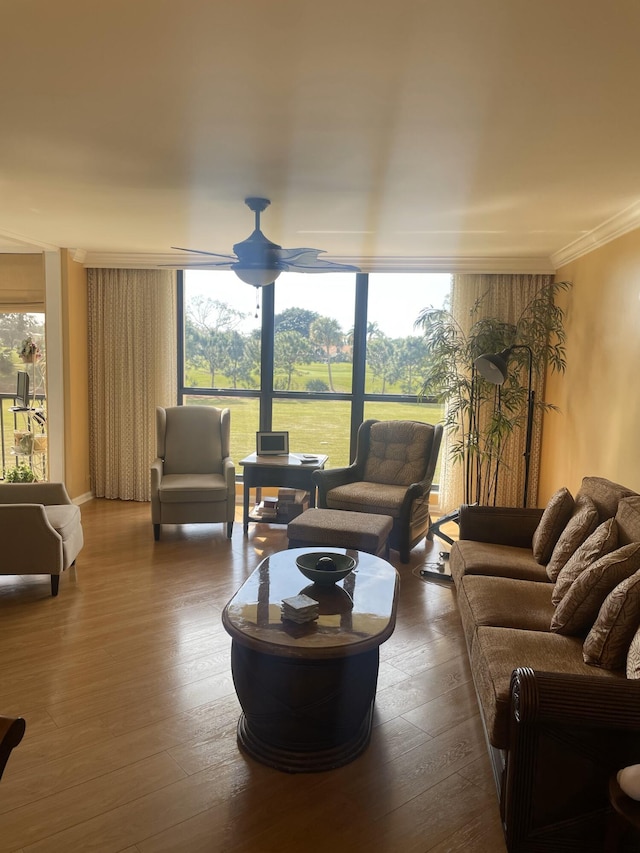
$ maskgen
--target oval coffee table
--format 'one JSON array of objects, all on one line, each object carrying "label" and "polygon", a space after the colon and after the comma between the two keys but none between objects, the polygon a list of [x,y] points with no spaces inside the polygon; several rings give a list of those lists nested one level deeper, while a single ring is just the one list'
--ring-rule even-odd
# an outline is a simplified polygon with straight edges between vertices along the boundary
[{"label": "oval coffee table", "polygon": [[[333,769],[354,760],[369,744],[379,664],[379,646],[392,634],[395,624],[399,575],[387,561],[367,553],[335,548],[301,548],[278,552],[264,559],[223,610],[222,622],[232,639],[231,665],[234,682],[242,710],[238,725],[238,742],[242,749],[262,763],[289,772],[307,772]],[[295,557],[315,550],[348,554],[357,560],[356,568],[342,581],[328,587],[311,584],[296,567]],[[319,619],[300,625],[281,619],[281,601],[302,592],[319,602]]]}]

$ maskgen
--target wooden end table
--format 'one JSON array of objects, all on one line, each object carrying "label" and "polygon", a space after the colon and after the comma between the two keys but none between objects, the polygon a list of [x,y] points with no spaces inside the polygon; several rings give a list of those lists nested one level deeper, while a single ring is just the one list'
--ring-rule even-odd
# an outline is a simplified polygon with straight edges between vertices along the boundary
[{"label": "wooden end table", "polygon": [[[369,743],[379,664],[379,646],[392,635],[395,625],[399,577],[392,565],[375,555],[332,547],[319,550],[352,555],[358,566],[342,581],[327,588],[311,584],[296,567],[294,558],[313,549],[303,548],[278,552],[264,559],[225,607],[222,616],[223,625],[232,638],[231,664],[234,683],[243,710],[236,730],[240,747],[260,762],[287,772],[323,771],[344,765],[359,756]],[[281,620],[281,601],[302,592],[319,602],[320,614],[318,620],[301,625]]]},{"label": "wooden end table", "polygon": [[318,454],[313,462],[303,462],[303,454],[289,454],[285,456],[260,456],[253,453],[238,462],[244,468],[243,475],[244,486],[243,491],[243,532],[247,535],[249,521],[273,523],[283,523],[273,519],[263,519],[251,516],[249,512],[250,489],[266,487],[285,487],[303,490],[309,492],[310,498],[309,503],[310,507],[315,507],[316,488],[313,479],[314,470],[323,469],[328,459],[328,455]]}]

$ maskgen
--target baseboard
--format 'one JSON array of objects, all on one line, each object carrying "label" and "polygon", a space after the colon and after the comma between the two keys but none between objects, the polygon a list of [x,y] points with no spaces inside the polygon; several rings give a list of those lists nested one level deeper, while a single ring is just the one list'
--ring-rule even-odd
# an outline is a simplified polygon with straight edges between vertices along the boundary
[{"label": "baseboard", "polygon": [[93,499],[94,495],[90,492],[84,494],[73,499],[73,503],[76,505],[80,505]]}]

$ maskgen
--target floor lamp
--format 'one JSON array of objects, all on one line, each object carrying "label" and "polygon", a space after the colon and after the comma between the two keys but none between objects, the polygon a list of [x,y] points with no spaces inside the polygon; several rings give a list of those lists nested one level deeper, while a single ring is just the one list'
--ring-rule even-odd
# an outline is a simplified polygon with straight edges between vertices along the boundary
[{"label": "floor lamp", "polygon": [[535,398],[535,393],[532,387],[532,368],[533,356],[531,348],[526,345],[512,345],[499,353],[482,355],[475,360],[475,367],[483,378],[493,384],[502,385],[507,378],[508,373],[507,362],[509,357],[513,351],[520,349],[526,350],[528,354],[528,379],[527,416],[524,457],[525,461],[525,475],[524,484],[523,507],[527,506],[530,464]]}]

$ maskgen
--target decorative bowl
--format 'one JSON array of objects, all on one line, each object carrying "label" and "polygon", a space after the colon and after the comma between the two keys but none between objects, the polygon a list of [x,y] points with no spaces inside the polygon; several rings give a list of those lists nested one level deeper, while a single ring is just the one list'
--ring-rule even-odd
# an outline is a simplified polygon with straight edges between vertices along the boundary
[{"label": "decorative bowl", "polygon": [[[345,554],[317,551],[319,552],[309,552],[296,557],[296,564],[301,573],[310,580],[319,585],[332,585],[346,577],[356,567],[356,560],[352,557]],[[322,569],[322,562],[318,568],[319,561],[328,559],[333,561],[335,568]]]}]

